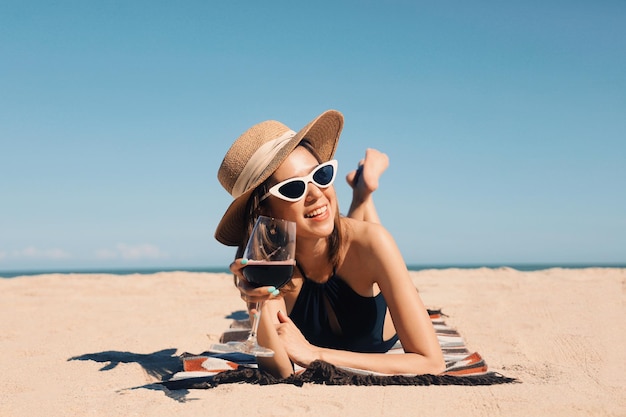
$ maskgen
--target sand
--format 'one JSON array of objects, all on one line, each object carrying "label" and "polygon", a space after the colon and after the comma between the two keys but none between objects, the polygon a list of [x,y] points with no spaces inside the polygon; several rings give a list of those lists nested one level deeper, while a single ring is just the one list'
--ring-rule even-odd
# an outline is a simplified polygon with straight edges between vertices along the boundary
[{"label": "sand", "polygon": [[176,366],[178,353],[204,351],[232,321],[228,316],[244,307],[227,274],[173,272],[148,275],[60,274],[0,279],[0,416],[254,416],[452,416],[626,416],[626,341],[625,318],[626,269],[597,268],[585,269],[553,269],[531,272],[483,268],[431,270],[410,273],[428,307],[443,308],[447,323],[460,331],[470,349],[481,353],[492,370],[520,379],[521,383],[482,387],[439,386],[417,387],[402,386],[372,387],[308,385],[301,387],[281,385],[226,384],[213,389],[170,392],[154,383]]}]

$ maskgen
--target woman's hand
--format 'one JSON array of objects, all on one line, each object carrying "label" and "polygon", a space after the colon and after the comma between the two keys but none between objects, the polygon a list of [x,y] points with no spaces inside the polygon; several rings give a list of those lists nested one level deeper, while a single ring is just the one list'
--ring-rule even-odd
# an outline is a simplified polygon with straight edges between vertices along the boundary
[{"label": "woman's hand", "polygon": [[230,270],[236,277],[237,287],[240,291],[241,297],[248,305],[249,309],[255,307],[255,303],[261,302],[276,297],[281,294],[275,287],[271,286],[256,287],[249,283],[245,278],[243,271],[247,263],[247,259],[243,258],[238,258],[230,266]]},{"label": "woman's hand", "polygon": [[291,361],[303,367],[308,367],[314,361],[319,359],[319,348],[309,343],[289,317],[280,310],[277,315],[280,324],[276,325],[276,329],[280,339]]}]

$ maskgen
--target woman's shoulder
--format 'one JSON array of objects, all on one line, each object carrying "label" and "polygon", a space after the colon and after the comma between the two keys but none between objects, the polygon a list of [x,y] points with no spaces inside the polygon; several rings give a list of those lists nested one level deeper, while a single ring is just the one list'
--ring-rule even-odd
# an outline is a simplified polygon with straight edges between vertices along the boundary
[{"label": "woman's shoulder", "polygon": [[343,238],[345,245],[345,250],[342,264],[338,271],[339,275],[356,291],[361,294],[365,294],[373,283],[377,282],[388,268],[387,264],[396,257],[388,255],[393,253],[395,245],[390,235],[382,225],[350,219],[346,219]]},{"label": "woman's shoulder", "polygon": [[390,236],[385,227],[379,224],[352,219],[347,217],[342,219],[344,232],[342,239],[345,239],[346,244],[350,246],[354,246],[365,248],[369,248],[376,247],[380,244],[385,244]]}]

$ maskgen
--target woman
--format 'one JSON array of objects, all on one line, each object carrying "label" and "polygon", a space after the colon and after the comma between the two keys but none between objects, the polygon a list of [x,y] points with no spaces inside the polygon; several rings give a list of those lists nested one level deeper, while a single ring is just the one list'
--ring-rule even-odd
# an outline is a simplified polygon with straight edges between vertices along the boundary
[{"label": "woman", "polygon": [[[343,125],[343,115],[329,109],[296,133],[277,121],[266,121],[252,127],[237,139],[227,153],[218,173],[218,178],[226,190],[235,198],[216,229],[216,238],[222,243],[240,248],[231,267],[243,299],[249,303],[265,300],[258,333],[259,343],[275,351],[273,358],[259,358],[259,365],[277,376],[285,377],[293,373],[292,362],[305,367],[315,360],[322,360],[335,365],[391,374],[438,374],[444,370],[443,356],[429,316],[411,280],[402,257],[392,237],[380,223],[370,194],[376,189],[378,177],[387,165],[386,156],[373,150],[368,151],[360,169],[349,174],[347,179],[355,191],[348,218],[340,216],[333,181],[337,170],[333,163],[320,165],[332,159]],[[241,274],[247,260],[240,258],[257,215],[266,215],[296,222],[296,268],[292,281],[280,291],[272,287],[253,288]],[[405,353],[392,355],[384,354],[399,338]]]}]

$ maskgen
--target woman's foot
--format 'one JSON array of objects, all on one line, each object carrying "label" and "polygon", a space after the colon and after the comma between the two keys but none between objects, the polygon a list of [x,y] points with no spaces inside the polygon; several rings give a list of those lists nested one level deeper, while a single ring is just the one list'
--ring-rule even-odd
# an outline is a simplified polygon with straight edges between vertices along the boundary
[{"label": "woman's foot", "polygon": [[347,182],[353,189],[352,202],[348,213],[348,217],[358,220],[380,224],[380,219],[378,215],[373,201],[372,194],[379,186],[379,178],[389,165],[389,159],[387,155],[375,149],[366,149],[365,158],[359,162],[359,167],[355,170],[350,172],[346,177]]},{"label": "woman's foot", "polygon": [[368,148],[364,159],[359,162],[359,167],[355,170],[347,174],[346,179],[348,183],[353,189],[355,195],[359,195],[362,200],[366,198],[378,188],[379,183],[379,179],[382,174],[387,168],[389,164],[389,159],[387,155],[375,149]]}]

